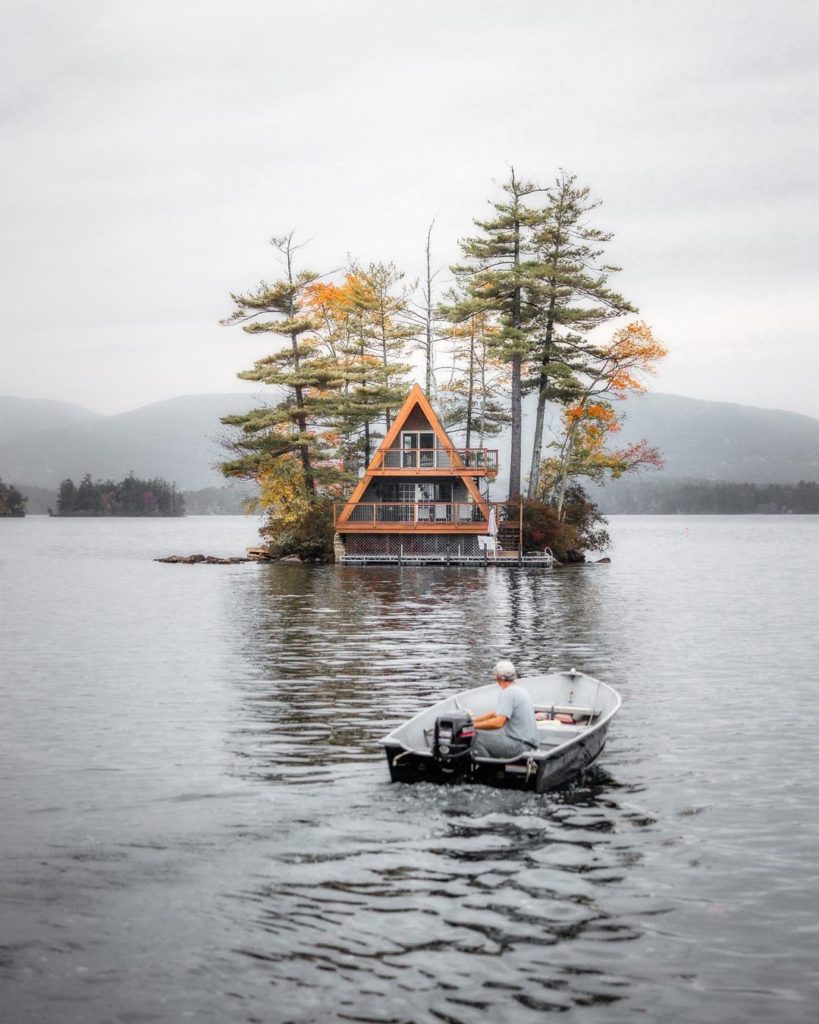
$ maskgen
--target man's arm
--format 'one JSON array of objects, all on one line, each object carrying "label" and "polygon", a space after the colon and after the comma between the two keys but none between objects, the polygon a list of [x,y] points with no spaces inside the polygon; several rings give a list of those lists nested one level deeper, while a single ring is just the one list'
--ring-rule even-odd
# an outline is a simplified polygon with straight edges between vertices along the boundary
[{"label": "man's arm", "polygon": [[476,729],[483,730],[494,730],[503,728],[507,721],[507,717],[496,713],[492,712],[473,720],[473,724]]}]

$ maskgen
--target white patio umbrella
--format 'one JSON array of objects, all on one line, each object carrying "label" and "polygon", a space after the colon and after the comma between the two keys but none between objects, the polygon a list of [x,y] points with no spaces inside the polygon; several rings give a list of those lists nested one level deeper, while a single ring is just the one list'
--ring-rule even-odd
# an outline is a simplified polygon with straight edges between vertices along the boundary
[{"label": "white patio umbrella", "polygon": [[497,538],[498,530],[495,507],[494,506],[490,508],[487,530],[488,534],[494,538]]}]

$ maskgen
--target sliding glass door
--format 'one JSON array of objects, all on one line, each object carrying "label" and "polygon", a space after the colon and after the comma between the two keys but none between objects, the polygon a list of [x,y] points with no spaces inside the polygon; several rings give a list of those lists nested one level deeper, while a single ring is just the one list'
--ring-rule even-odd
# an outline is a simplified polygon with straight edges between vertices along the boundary
[{"label": "sliding glass door", "polygon": [[401,436],[402,464],[403,468],[435,468],[435,444],[436,438],[433,431],[408,432],[404,431]]}]

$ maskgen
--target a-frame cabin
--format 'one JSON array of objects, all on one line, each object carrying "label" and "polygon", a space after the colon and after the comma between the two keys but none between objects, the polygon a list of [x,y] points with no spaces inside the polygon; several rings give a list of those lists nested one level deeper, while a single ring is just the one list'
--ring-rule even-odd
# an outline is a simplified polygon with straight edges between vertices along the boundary
[{"label": "a-frame cabin", "polygon": [[452,559],[476,557],[486,551],[486,544],[478,539],[489,535],[490,525],[507,534],[517,528],[517,514],[511,515],[507,504],[490,502],[480,488],[498,473],[497,450],[481,448],[459,449],[452,443],[421,387],[414,385],[349,500],[335,507],[336,553],[340,561],[371,557],[385,561],[424,557]]}]

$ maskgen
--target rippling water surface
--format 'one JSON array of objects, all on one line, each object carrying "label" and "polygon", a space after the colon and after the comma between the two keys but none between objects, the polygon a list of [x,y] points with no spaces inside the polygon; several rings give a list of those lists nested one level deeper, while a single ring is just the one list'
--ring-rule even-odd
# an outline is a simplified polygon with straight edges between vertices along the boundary
[{"label": "rippling water surface", "polygon": [[[815,1021],[819,1015],[817,711],[819,520],[811,517],[619,517],[612,520],[613,563],[552,570],[160,565],[151,558],[170,553],[236,554],[255,540],[255,521],[242,519],[0,521],[1,724],[0,1019],[11,1022],[420,1022],[532,1022],[553,1011],[584,1021]],[[431,700],[484,680],[498,656],[512,656],[522,674],[575,665],[616,685],[625,701],[598,769],[576,787],[546,797],[491,789],[391,786],[377,738]]]}]

